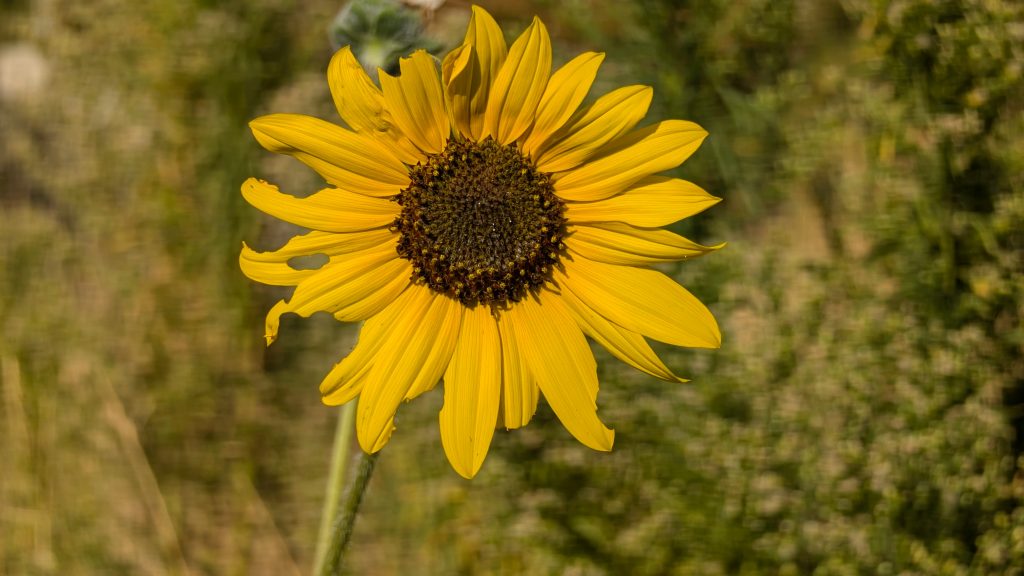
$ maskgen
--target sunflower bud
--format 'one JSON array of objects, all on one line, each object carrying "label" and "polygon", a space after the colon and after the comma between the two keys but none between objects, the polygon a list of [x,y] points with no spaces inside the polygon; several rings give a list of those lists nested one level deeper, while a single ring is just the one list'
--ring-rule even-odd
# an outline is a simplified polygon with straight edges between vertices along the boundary
[{"label": "sunflower bud", "polygon": [[345,46],[351,46],[354,54],[372,78],[376,78],[378,67],[392,74],[397,72],[399,57],[410,52],[415,48],[424,48],[431,52],[440,49],[436,42],[424,37],[424,28],[421,13],[396,0],[351,0],[336,15],[328,30],[331,43],[335,50]]}]

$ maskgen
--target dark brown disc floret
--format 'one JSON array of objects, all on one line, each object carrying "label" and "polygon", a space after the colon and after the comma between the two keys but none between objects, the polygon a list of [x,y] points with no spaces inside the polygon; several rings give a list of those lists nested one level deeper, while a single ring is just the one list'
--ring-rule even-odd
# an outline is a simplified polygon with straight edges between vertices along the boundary
[{"label": "dark brown disc floret", "polygon": [[459,300],[468,307],[478,304],[498,305],[518,301],[548,280],[562,250],[565,231],[564,203],[555,196],[549,173],[540,173],[515,145],[504,146],[489,138],[479,143],[453,137],[443,152],[410,169],[410,185],[395,198],[402,208],[393,229],[400,233],[397,252],[413,264],[413,280],[423,282],[433,290]]}]

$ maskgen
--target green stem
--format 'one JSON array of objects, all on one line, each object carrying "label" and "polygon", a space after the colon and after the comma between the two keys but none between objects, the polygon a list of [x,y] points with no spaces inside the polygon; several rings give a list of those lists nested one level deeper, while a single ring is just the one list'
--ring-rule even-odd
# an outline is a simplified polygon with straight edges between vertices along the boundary
[{"label": "green stem", "polygon": [[373,471],[378,453],[372,454],[361,453],[359,468],[347,495],[343,513],[334,523],[329,547],[325,557],[325,562],[318,573],[321,576],[339,576],[343,557],[352,534],[355,520],[366,489]]},{"label": "green stem", "polygon": [[356,401],[350,401],[339,410],[339,414],[334,441],[326,494],[322,512],[315,556],[315,573],[320,574],[324,572],[324,562],[329,546],[331,533],[344,484],[346,464],[349,458],[349,453],[354,425]]}]

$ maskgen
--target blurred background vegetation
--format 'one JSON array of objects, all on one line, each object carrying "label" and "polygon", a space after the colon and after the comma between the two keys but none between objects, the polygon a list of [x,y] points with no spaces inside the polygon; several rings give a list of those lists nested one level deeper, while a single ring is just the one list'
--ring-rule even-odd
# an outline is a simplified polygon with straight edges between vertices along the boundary
[{"label": "blurred background vegetation", "polygon": [[[399,429],[381,458],[355,536],[350,567],[357,574],[951,574],[1022,574],[1024,566],[1024,4],[1010,0],[480,0],[513,35],[537,12],[550,25],[558,63],[585,49],[609,53],[595,94],[629,82],[655,85],[654,117],[696,120],[712,133],[702,150],[678,172],[725,201],[678,228],[698,241],[730,243],[726,249],[672,271],[720,318],[726,342],[719,352],[659,349],[690,384],[673,386],[639,375],[600,352],[601,415],[619,434],[612,454],[592,452],[571,439],[544,405],[528,429],[496,435],[489,460],[472,483],[458,477],[445,462],[437,431],[438,391],[401,408]],[[323,73],[331,54],[328,28],[341,6],[338,0],[184,0],[169,2],[3,0],[0,14],[0,574],[302,574],[310,569],[336,411],[320,405],[316,384],[354,342],[354,329],[327,318],[285,319],[281,341],[264,350],[261,317],[281,292],[247,282],[235,264],[242,238],[271,249],[293,232],[244,205],[237,188],[248,175],[264,177],[299,195],[317,189],[316,177],[295,162],[261,151],[248,132],[246,121],[267,112],[298,112],[335,118]],[[429,47],[444,50],[460,40],[469,5],[451,1],[434,14],[419,13]]]}]

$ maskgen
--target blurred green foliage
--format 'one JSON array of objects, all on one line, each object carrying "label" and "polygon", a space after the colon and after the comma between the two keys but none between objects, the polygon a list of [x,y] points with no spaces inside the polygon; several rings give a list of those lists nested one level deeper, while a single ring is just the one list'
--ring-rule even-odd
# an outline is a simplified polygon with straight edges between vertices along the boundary
[{"label": "blurred green foliage", "polygon": [[423,49],[434,52],[438,50],[437,43],[424,35],[424,23],[416,12],[404,9],[398,0],[359,0],[346,3],[333,20],[329,28],[329,35],[332,47],[338,49],[347,46],[353,46],[355,56],[374,79],[377,75],[377,69],[382,68],[394,75],[398,74],[398,60],[416,50]]},{"label": "blurred green foliage", "polygon": [[[682,1],[684,0],[485,2],[513,34],[538,10],[555,36],[556,61],[588,49],[608,52],[599,89],[635,82],[655,85],[655,116],[694,119],[712,133],[704,148],[678,172],[726,201],[678,228],[698,241],[729,241],[727,249],[669,271],[712,307],[724,327],[725,347],[716,352],[658,349],[691,384],[672,386],[630,371],[599,350],[602,416],[619,434],[612,454],[593,453],[572,440],[544,406],[527,429],[498,435],[481,475],[467,483],[448,469],[437,433],[438,392],[403,407],[357,526],[350,568],[360,574],[1020,574],[1024,565],[1024,98],[1024,6],[1009,0]],[[243,238],[271,248],[292,233],[245,206],[236,190],[246,176],[262,176],[299,195],[317,189],[317,179],[296,163],[261,152],[245,130],[248,119],[271,110],[335,117],[323,76],[330,53],[326,36],[339,4],[274,0],[137,4],[106,0],[90,3],[0,3],[0,231],[0,460],[0,573],[296,574],[309,570],[335,412],[320,405],[315,383],[353,342],[353,330],[328,318],[284,319],[280,342],[262,350],[262,314],[282,292],[248,283],[234,260]],[[454,5],[432,16],[425,28],[441,46],[458,39],[467,11]]]}]

